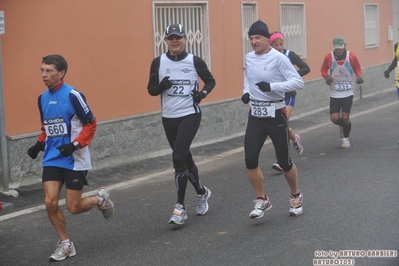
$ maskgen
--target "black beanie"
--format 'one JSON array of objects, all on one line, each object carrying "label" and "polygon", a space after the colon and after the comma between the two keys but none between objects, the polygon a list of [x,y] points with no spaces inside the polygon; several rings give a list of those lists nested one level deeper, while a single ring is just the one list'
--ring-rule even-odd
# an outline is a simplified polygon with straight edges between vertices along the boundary
[{"label": "black beanie", "polygon": [[255,22],[251,25],[251,26],[248,32],[248,37],[252,36],[253,35],[261,35],[265,37],[269,38],[270,36],[269,32],[268,27],[265,23],[260,20],[259,20]]}]

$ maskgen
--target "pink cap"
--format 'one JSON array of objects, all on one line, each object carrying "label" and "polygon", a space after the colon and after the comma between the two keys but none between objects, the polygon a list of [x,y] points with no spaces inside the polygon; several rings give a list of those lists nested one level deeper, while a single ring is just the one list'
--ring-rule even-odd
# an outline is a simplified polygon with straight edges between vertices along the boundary
[{"label": "pink cap", "polygon": [[269,43],[272,44],[275,39],[280,39],[284,40],[284,35],[282,33],[278,32],[277,33],[273,33],[270,37],[269,39]]}]

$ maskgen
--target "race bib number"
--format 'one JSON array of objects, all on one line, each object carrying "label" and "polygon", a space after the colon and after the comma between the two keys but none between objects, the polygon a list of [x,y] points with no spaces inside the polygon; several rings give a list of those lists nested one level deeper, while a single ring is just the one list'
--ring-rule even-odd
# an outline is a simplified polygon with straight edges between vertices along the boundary
[{"label": "race bib number", "polygon": [[63,118],[59,117],[61,118],[45,119],[44,122],[44,126],[47,137],[55,137],[60,136],[67,135],[68,131],[67,130],[67,126]]},{"label": "race bib number", "polygon": [[252,101],[252,99],[250,103],[251,109],[251,116],[257,117],[260,118],[274,118],[275,116],[275,103],[266,102],[258,101]]},{"label": "race bib number", "polygon": [[336,91],[343,91],[350,90],[352,87],[352,82],[350,81],[336,81],[335,83],[335,87]]},{"label": "race bib number", "polygon": [[173,85],[172,86],[168,91],[168,96],[177,97],[187,97],[191,95],[191,88],[190,84],[191,84],[190,80],[170,80]]}]

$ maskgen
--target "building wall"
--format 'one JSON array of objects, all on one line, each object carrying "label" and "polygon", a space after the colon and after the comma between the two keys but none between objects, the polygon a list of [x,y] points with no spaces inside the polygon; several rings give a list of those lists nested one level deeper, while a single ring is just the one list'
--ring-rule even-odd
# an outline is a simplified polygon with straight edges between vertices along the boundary
[{"label": "building wall", "polygon": [[[26,155],[26,149],[33,144],[40,128],[39,113],[37,109],[37,96],[45,90],[38,70],[43,56],[54,53],[62,54],[70,64],[65,81],[84,93],[99,122],[98,132],[91,146],[94,168],[100,168],[170,152],[160,122],[160,97],[150,97],[146,90],[150,65],[154,56],[153,47],[152,1],[148,0],[83,0],[56,1],[44,0],[24,0],[12,1],[0,0],[0,9],[5,12],[5,35],[1,35],[5,118],[11,180],[16,184],[40,178],[40,159],[32,160]],[[392,25],[392,2],[385,0],[366,1],[362,0],[338,0],[334,1],[318,0],[290,1],[306,3],[307,61],[312,72],[304,77],[306,84],[304,90],[299,92],[295,115],[300,116],[328,107],[328,96],[324,81],[320,77],[320,67],[325,55],[331,51],[332,38],[339,34],[345,37],[348,50],[355,52],[365,72],[364,95],[372,94],[375,90],[393,88],[393,80],[386,80],[382,73],[392,59],[394,43],[388,41],[387,25]],[[208,2],[211,58],[211,70],[217,81],[216,89],[203,101],[204,111],[202,124],[194,145],[230,137],[242,133],[245,127],[247,107],[239,101],[243,87],[241,9],[242,0],[211,0],[197,2]],[[364,3],[378,3],[380,11],[380,48],[364,49],[364,34],[363,9]],[[267,23],[271,31],[279,29],[279,1],[269,0],[249,1],[258,4],[258,17]],[[178,1],[187,3],[196,1]]]}]

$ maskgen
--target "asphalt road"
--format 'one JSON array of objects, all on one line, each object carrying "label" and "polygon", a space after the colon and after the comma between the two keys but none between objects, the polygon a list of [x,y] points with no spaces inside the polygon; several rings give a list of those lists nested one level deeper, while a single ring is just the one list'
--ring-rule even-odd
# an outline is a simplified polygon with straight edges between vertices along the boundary
[{"label": "asphalt road", "polygon": [[[305,152],[301,157],[292,150],[292,157],[298,168],[300,188],[304,195],[304,214],[299,217],[289,217],[289,188],[282,174],[274,171],[271,167],[275,160],[272,145],[268,142],[264,145],[260,162],[265,178],[266,191],[274,207],[260,219],[252,220],[247,217],[253,208],[254,193],[246,175],[243,150],[243,136],[226,141],[194,148],[193,154],[198,166],[203,183],[211,189],[210,210],[205,216],[195,216],[195,190],[188,184],[186,199],[188,219],[184,225],[179,227],[168,224],[176,198],[170,156],[166,156],[90,173],[87,194],[92,196],[99,185],[107,185],[111,190],[111,197],[117,207],[113,219],[106,221],[98,210],[94,209],[84,214],[72,215],[65,210],[70,239],[75,243],[77,255],[57,264],[66,265],[166,265],[300,265],[379,265],[390,266],[399,265],[397,254],[399,247],[398,212],[399,200],[399,127],[399,106],[395,90],[353,102],[352,115],[351,149],[340,149],[341,143],[338,139],[338,127],[330,122],[327,110],[290,122],[293,129],[302,135]],[[48,257],[54,250],[58,238],[48,219],[42,203],[44,195],[40,184],[19,188],[20,197],[16,198],[0,195],[0,201],[12,203],[14,207],[0,211],[0,265],[49,265]]]}]

